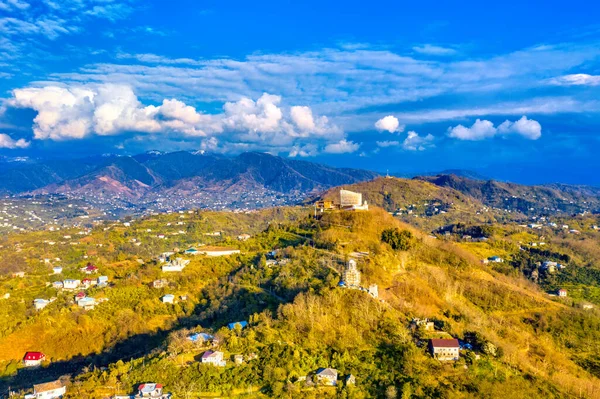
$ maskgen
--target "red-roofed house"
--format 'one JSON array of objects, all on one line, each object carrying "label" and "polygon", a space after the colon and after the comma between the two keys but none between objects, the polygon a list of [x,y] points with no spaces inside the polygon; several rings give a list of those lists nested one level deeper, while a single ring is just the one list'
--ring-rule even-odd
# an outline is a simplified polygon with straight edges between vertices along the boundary
[{"label": "red-roofed house", "polygon": [[138,388],[138,393],[137,397],[146,398],[159,398],[168,397],[168,395],[163,395],[163,385],[155,383],[143,383]]},{"label": "red-roofed house", "polygon": [[460,347],[459,343],[457,339],[431,339],[429,342],[429,350],[433,357],[439,360],[444,361],[453,361],[458,360],[459,356],[459,351]]},{"label": "red-roofed house", "polygon": [[85,267],[81,268],[81,271],[87,274],[91,274],[96,273],[98,272],[98,268],[94,265],[90,263],[88,263]]},{"label": "red-roofed house", "polygon": [[41,352],[26,352],[26,353],[23,359],[23,363],[25,367],[33,367],[40,366],[41,364],[45,359],[45,355]]},{"label": "red-roofed house", "polygon": [[561,297],[567,297],[567,290],[562,288],[558,290],[558,296]]}]

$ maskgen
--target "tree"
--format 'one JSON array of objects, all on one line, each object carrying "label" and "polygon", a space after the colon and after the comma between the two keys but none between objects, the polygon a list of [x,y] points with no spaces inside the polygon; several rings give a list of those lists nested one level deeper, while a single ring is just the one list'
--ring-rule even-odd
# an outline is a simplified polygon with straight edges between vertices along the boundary
[{"label": "tree", "polygon": [[394,250],[406,251],[414,247],[415,241],[413,234],[407,230],[401,230],[397,228],[387,229],[382,232],[381,240],[386,243],[390,245]]},{"label": "tree", "polygon": [[385,393],[385,398],[388,399],[397,399],[397,390],[395,386],[391,385],[387,387]]}]

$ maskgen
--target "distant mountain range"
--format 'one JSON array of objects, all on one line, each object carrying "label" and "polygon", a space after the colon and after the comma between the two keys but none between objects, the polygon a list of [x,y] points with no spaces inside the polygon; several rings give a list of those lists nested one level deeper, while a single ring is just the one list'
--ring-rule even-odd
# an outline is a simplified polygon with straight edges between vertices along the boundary
[{"label": "distant mountain range", "polygon": [[376,173],[363,170],[336,168],[310,162],[287,159],[263,153],[251,152],[241,154],[236,157],[226,157],[218,155],[183,151],[168,153],[151,151],[134,156],[118,156],[112,155],[72,160],[33,161],[13,162],[0,166],[0,192],[7,194],[71,194],[113,196],[135,201],[157,192],[175,194],[179,193],[190,194],[199,191],[221,191],[266,190],[283,193],[311,193],[339,185],[350,184],[375,178]]}]

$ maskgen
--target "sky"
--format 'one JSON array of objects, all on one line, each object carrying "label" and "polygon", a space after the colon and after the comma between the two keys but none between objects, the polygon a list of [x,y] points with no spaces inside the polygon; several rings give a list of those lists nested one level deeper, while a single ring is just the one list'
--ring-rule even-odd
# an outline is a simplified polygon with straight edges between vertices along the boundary
[{"label": "sky", "polygon": [[149,150],[198,150],[233,155],[246,151],[263,151],[285,157],[400,174],[430,173],[451,169],[467,169],[491,178],[531,184],[556,182],[600,185],[600,26],[600,5],[590,1],[552,2],[400,1],[213,1],[191,0],[0,0],[0,156],[40,158],[80,157],[107,153],[134,154]]}]

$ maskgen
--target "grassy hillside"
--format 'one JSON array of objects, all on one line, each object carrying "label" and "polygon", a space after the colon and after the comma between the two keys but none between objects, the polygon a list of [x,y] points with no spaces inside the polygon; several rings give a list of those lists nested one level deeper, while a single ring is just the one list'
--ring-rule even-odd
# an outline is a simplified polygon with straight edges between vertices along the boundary
[{"label": "grassy hillside", "polygon": [[[520,259],[519,241],[539,240],[543,233],[550,252],[568,256],[574,270],[596,270],[598,234],[588,226],[596,221],[577,220],[583,233],[576,238],[561,232],[529,232],[516,225],[494,225],[487,242],[464,242],[457,234],[438,239],[393,217],[386,210],[375,207],[370,212],[331,212],[314,219],[310,208],[279,209],[250,214],[204,212],[166,215],[120,224],[98,226],[71,245],[55,231],[5,236],[0,251],[5,262],[18,248],[27,274],[23,279],[6,276],[0,282],[0,293],[11,292],[0,312],[3,323],[0,338],[0,388],[26,389],[33,383],[67,374],[71,375],[67,398],[95,398],[133,391],[141,381],[162,382],[175,398],[225,397],[230,398],[445,398],[600,397],[600,316],[597,309],[583,310],[577,298],[558,299],[544,292],[553,282],[544,278],[537,285],[527,276],[528,266],[536,253],[527,250],[527,259]],[[83,311],[68,303],[72,294],[54,291],[45,284],[60,277],[48,275],[51,266],[39,259],[61,257],[65,276],[81,278],[79,267],[92,260],[111,281],[110,287],[89,289],[89,296],[110,298],[92,311]],[[379,179],[365,195],[373,204],[384,187],[395,197],[394,208],[426,196],[461,208],[478,204],[427,183]],[[169,249],[181,250],[201,244],[236,246],[243,253],[226,258],[180,255],[192,261],[181,274],[163,274],[153,256]],[[426,353],[427,338],[453,336],[472,345],[456,363],[441,363]],[[214,335],[229,365],[223,368],[199,364],[200,354],[213,346],[187,341],[188,334],[201,331]],[[345,262],[356,253],[363,287],[378,284],[379,299],[364,291],[338,287]],[[18,362],[25,350],[43,350],[52,362],[37,370],[23,370]],[[309,382],[318,368],[335,367],[341,377],[338,387],[312,386]],[[58,299],[40,312],[32,310],[31,299],[55,295]],[[435,322],[435,332],[411,327],[412,318],[428,318]],[[507,259],[503,265],[483,265],[481,257],[499,253]],[[149,287],[156,278],[168,278],[170,286],[159,289]],[[160,303],[160,296],[170,292],[178,297],[175,304]],[[248,328],[229,330],[226,323],[248,320]],[[401,244],[390,241],[384,231],[395,232],[404,238]],[[342,381],[349,373],[356,377],[356,384],[348,386]],[[231,356],[245,355],[245,362],[235,366]],[[253,235],[247,242],[235,239],[241,232]],[[222,230],[221,237],[204,234]],[[577,283],[593,287],[591,279]],[[561,271],[554,279],[569,277]],[[573,272],[580,279],[589,274]],[[414,198],[408,191],[421,190]],[[65,243],[48,245],[47,240]]]}]

